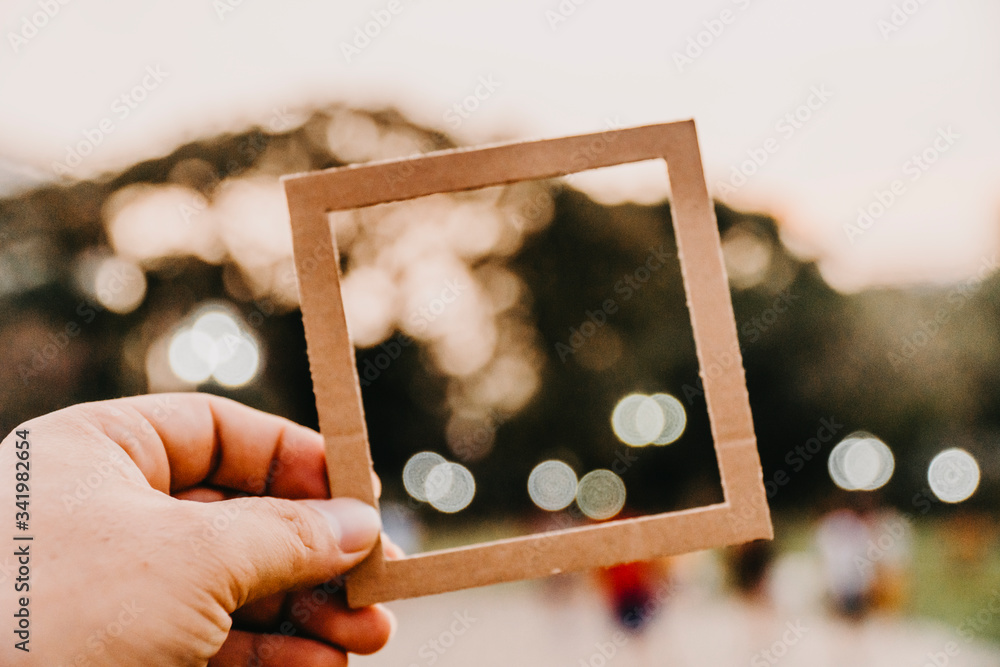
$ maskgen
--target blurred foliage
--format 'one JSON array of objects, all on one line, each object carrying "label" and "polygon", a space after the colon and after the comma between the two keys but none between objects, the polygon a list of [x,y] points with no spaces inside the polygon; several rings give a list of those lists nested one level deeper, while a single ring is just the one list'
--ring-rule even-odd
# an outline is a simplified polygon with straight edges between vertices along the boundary
[{"label": "blurred foliage", "polygon": [[[459,254],[486,294],[505,275],[517,276],[516,299],[493,312],[494,357],[476,373],[443,371],[435,341],[399,346],[397,358],[362,390],[375,459],[390,495],[402,496],[398,472],[409,455],[427,448],[444,453],[482,445],[466,462],[480,481],[472,514],[529,509],[523,483],[534,463],[558,455],[581,471],[610,466],[624,446],[615,440],[609,425],[610,408],[625,393],[669,391],[688,406],[689,422],[685,438],[670,447],[641,450],[642,464],[629,469],[630,502],[638,511],[698,505],[721,499],[667,204],[602,206],[569,187],[548,183],[499,194],[543,203],[505,247],[502,233],[493,250]],[[150,379],[149,350],[197,305],[216,299],[233,305],[260,340],[266,363],[256,381],[235,390],[208,383],[198,386],[314,426],[316,417],[300,316],[292,292],[241,261],[233,247],[139,259],[148,286],[140,306],[126,314],[111,313],[79,279],[81,257],[120,253],[109,231],[113,197],[138,186],[176,186],[210,204],[241,178],[275,181],[281,174],[451,147],[450,139],[411,124],[397,114],[334,110],[317,113],[285,132],[254,131],[192,143],[103,180],[51,186],[0,201],[0,342],[5,362],[0,369],[0,426],[6,432],[25,419],[74,403],[166,388]],[[869,430],[887,442],[896,454],[897,474],[877,496],[912,514],[940,511],[925,489],[926,465],[938,449],[961,445],[979,458],[984,481],[969,506],[991,507],[998,497],[997,441],[1000,285],[988,264],[979,278],[961,285],[907,290],[876,289],[853,295],[840,295],[826,285],[812,262],[794,256],[782,245],[776,220],[715,205],[731,280],[732,296],[764,471],[775,508],[803,508],[831,494],[825,457],[835,443],[855,429]],[[508,371],[516,378],[530,370],[526,400],[507,401],[495,392],[465,418],[471,396]],[[674,258],[628,299],[614,287],[623,276],[633,275],[660,246]],[[609,297],[619,306],[571,355],[560,351]],[[357,353],[359,369],[401,338],[391,331]],[[345,243],[341,265],[350,272],[370,246]],[[181,212],[163,225],[208,224]],[[837,433],[808,450],[826,422]]]}]

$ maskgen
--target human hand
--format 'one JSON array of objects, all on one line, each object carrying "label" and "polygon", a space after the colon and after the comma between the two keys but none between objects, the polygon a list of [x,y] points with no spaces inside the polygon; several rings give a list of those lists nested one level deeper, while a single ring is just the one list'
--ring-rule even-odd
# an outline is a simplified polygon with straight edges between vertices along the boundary
[{"label": "human hand", "polygon": [[[381,606],[349,610],[332,580],[362,560],[378,542],[380,523],[376,510],[354,499],[329,499],[322,436],[290,421],[208,394],[159,394],[77,405],[27,422],[15,431],[28,431],[30,474],[29,536],[30,560],[30,592],[15,592],[11,581],[1,587],[2,616],[10,621],[22,595],[30,599],[30,653],[15,649],[10,637],[0,645],[0,664],[81,667],[86,665],[345,666],[348,652],[372,653],[387,643],[395,621]],[[0,502],[13,509],[17,434],[12,433],[0,443]]]}]

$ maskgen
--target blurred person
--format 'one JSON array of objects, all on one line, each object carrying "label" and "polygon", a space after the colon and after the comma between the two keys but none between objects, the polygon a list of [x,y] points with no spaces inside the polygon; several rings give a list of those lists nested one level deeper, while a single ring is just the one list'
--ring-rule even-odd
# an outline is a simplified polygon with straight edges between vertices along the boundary
[{"label": "blurred person", "polygon": [[[163,394],[80,404],[23,423],[0,443],[0,468],[11,481],[17,469],[25,487],[4,481],[3,505],[15,507],[15,490],[30,498],[22,517],[32,541],[16,541],[20,563],[31,571],[18,586],[3,585],[3,615],[10,620],[24,609],[23,634],[0,647],[0,664],[7,665],[253,665],[347,665],[347,652],[372,653],[388,642],[395,620],[379,605],[349,610],[333,580],[361,561],[378,543],[381,522],[375,508],[352,498],[330,498],[322,437],[311,429],[217,396],[202,394]],[[386,545],[389,557],[400,555],[394,547]]]},{"label": "blurred person", "polygon": [[738,594],[746,600],[759,604],[767,604],[769,597],[769,590],[768,586],[771,569],[774,559],[774,549],[771,540],[757,540],[736,546],[728,550],[729,563],[733,584]]},{"label": "blurred person", "polygon": [[873,610],[889,613],[900,613],[905,605],[908,594],[909,572],[912,550],[912,532],[911,527],[904,515],[894,508],[884,507],[866,514],[866,519],[873,536],[866,551],[866,559],[872,563],[872,578],[871,601]]},{"label": "blurred person", "polygon": [[[671,575],[670,559],[662,558],[657,560],[631,562],[600,569],[596,572],[598,585],[615,621],[625,632],[639,636],[649,623],[661,612],[666,596],[670,593]],[[641,516],[636,510],[625,508],[615,518],[620,519],[629,519]]]},{"label": "blurred person", "polygon": [[768,599],[777,613],[787,616],[814,615],[824,601],[826,585],[824,579],[824,571],[820,560],[815,553],[808,551],[784,551],[775,557],[768,579]]},{"label": "blurred person", "polygon": [[662,610],[665,589],[669,587],[670,577],[669,562],[663,559],[658,561],[640,561],[613,566],[599,571],[599,578],[606,600],[615,620],[624,631],[639,635]]},{"label": "blurred person", "polygon": [[631,643],[632,665],[654,665],[655,656],[651,653],[652,648],[646,638],[650,634],[644,632],[661,613],[671,592],[670,559],[660,559],[653,561],[640,561],[622,564],[602,569],[597,573],[606,601],[620,630],[612,639],[623,647]]},{"label": "blurred person", "polygon": [[820,520],[816,536],[816,542],[823,564],[829,598],[836,613],[849,618],[860,618],[864,616],[869,606],[873,580],[871,563],[867,559],[867,552],[872,535],[868,526],[856,512],[850,509],[837,509],[827,513]]}]

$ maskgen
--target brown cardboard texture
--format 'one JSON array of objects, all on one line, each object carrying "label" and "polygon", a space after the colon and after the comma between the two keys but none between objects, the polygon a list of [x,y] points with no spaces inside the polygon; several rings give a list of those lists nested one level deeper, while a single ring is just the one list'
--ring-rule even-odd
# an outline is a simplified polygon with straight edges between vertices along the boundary
[{"label": "brown cardboard texture", "polygon": [[351,607],[652,558],[773,537],[716,220],[705,182],[694,122],[690,120],[585,135],[439,152],[409,158],[289,176],[283,179],[289,205],[302,312],[321,431],[324,436],[330,485],[333,496],[351,496],[377,507],[372,480],[372,466],[353,347],[347,329],[340,291],[339,261],[328,213],[439,193],[470,190],[527,180],[546,179],[596,168],[651,159],[665,159],[672,192],[672,218],[725,502],[719,504],[414,555],[400,560],[386,560],[380,546],[348,575],[347,598]]}]

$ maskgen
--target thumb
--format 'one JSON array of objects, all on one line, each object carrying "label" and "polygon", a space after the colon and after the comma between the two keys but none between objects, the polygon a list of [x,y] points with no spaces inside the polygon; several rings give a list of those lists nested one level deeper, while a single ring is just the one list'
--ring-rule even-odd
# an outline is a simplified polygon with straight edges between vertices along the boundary
[{"label": "thumb", "polygon": [[219,593],[229,613],[247,603],[278,592],[318,585],[339,576],[364,559],[378,542],[381,524],[379,514],[373,507],[353,498],[296,501],[269,497],[245,497],[201,505],[215,516],[214,523],[221,515],[228,518],[228,528],[219,532],[219,541],[212,560],[222,568],[224,576],[215,578],[212,588],[223,582],[229,585]]}]

